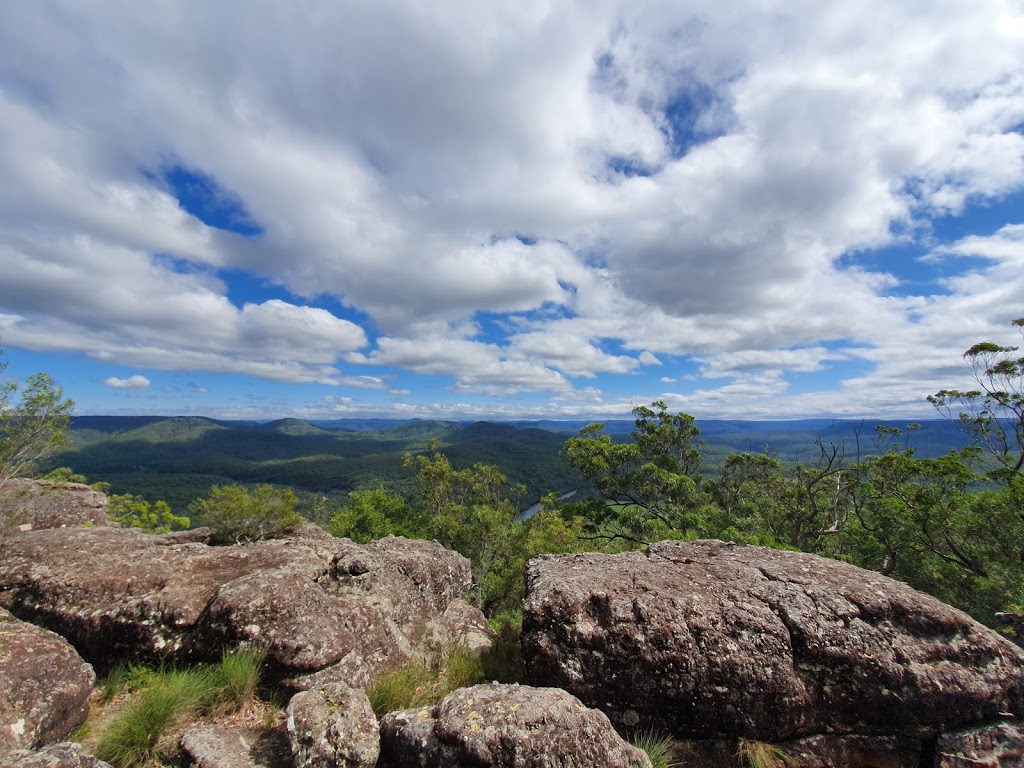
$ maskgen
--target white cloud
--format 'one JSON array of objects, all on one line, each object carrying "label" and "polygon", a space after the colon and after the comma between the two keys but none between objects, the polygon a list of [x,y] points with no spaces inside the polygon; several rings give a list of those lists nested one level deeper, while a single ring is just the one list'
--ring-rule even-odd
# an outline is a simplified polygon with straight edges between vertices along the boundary
[{"label": "white cloud", "polygon": [[151,383],[149,379],[141,375],[133,375],[126,379],[111,376],[105,380],[105,384],[109,387],[120,389],[145,389],[149,388]]},{"label": "white cloud", "polygon": [[[944,265],[974,255],[989,263],[947,273],[943,283],[899,293],[900,265],[859,267],[859,253],[928,232],[930,221],[1024,186],[1024,84],[1022,11],[1004,0],[726,7],[720,3],[571,2],[512,6],[386,2],[356,6],[315,3],[310,13],[230,1],[188,8],[173,2],[161,10],[100,1],[83,10],[38,3],[7,4],[0,12],[0,325],[6,342],[37,350],[78,351],[126,365],[245,374],[278,381],[386,388],[381,378],[341,375],[338,359],[449,378],[455,390],[506,396],[525,391],[584,397],[568,379],[641,372],[667,354],[701,360],[703,377],[730,380],[701,394],[719,406],[769,390],[779,407],[781,372],[819,372],[830,360],[863,359],[877,368],[849,383],[842,407],[878,407],[882,396],[908,404],[911,391],[942,372],[963,341],[1019,314],[1022,225],[972,235],[932,253]],[[248,239],[206,225],[182,209],[158,175],[173,162],[199,169],[239,197],[264,234]],[[280,296],[249,301],[231,285],[233,270],[261,280]],[[316,296],[339,302],[352,317],[308,305]]]}]

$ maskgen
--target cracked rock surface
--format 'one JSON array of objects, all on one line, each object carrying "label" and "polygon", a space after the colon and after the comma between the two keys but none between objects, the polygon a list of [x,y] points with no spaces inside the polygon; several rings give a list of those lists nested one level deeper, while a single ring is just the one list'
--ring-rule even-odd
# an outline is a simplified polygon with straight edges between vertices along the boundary
[{"label": "cracked rock surface", "polygon": [[471,583],[469,561],[435,543],[390,537],[363,547],[308,525],[293,537],[237,546],[209,546],[201,530],[153,536],[122,528],[59,528],[21,533],[0,542],[0,604],[21,618],[52,629],[67,638],[87,660],[106,666],[123,659],[203,661],[217,660],[224,649],[248,645],[267,649],[270,668],[295,690],[341,678],[363,686],[385,669],[453,642],[476,647],[489,643],[485,618],[461,599]]},{"label": "cracked rock surface", "polygon": [[610,716],[618,725],[666,730],[682,738],[747,738],[776,741],[822,733],[894,735],[930,738],[943,732],[1024,712],[1024,651],[963,613],[891,579],[843,563],[811,555],[709,541],[657,543],[646,553],[562,555],[537,558],[528,565],[523,645],[530,681],[564,688]]},{"label": "cracked rock surface", "polygon": [[477,768],[652,768],[646,754],[622,740],[603,713],[585,706],[576,698],[563,690],[514,685],[490,684],[460,689],[450,694],[434,707],[404,710],[388,714],[381,721],[381,754],[378,768],[473,766]]}]

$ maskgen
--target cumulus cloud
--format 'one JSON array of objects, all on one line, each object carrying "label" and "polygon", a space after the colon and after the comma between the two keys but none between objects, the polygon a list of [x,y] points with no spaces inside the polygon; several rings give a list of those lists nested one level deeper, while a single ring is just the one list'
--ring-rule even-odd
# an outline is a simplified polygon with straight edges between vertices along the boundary
[{"label": "cumulus cloud", "polygon": [[105,384],[109,387],[117,389],[134,389],[136,390],[149,388],[151,383],[149,379],[144,376],[136,374],[124,379],[116,377],[110,377],[105,380]]},{"label": "cumulus cloud", "polygon": [[[84,10],[39,3],[8,4],[0,13],[0,327],[7,343],[48,351],[74,350],[126,365],[245,374],[273,380],[387,389],[383,378],[343,375],[338,360],[446,377],[454,390],[507,396],[530,391],[585,398],[570,380],[637,372],[678,355],[695,358],[708,387],[680,402],[725,404],[759,396],[785,397],[785,372],[814,373],[833,362],[858,359],[873,369],[848,381],[846,403],[875,408],[883,394],[907,405],[912,389],[943,373],[965,339],[1019,313],[1022,224],[968,236],[933,251],[931,264],[973,255],[986,261],[930,276],[914,295],[900,287],[899,269],[859,258],[874,248],[927,238],[933,218],[959,215],[971,202],[996,200],[1024,186],[1024,74],[1019,66],[1024,34],[1020,9],[1001,0],[857,4],[797,3],[782,9],[751,4],[740,11],[715,3],[564,2],[550,6],[383,2],[354,6],[315,2],[307,9],[225,2],[162,11],[101,1]],[[171,166],[192,167],[238,198],[261,234],[247,237],[206,223],[180,203],[161,171]],[[241,297],[231,283],[237,273],[262,282],[273,297]]]}]

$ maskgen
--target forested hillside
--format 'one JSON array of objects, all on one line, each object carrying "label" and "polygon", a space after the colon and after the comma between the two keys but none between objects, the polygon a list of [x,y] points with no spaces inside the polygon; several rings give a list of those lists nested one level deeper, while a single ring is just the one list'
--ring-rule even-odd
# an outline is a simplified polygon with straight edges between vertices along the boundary
[{"label": "forested hillside", "polygon": [[[96,481],[109,482],[113,493],[140,495],[151,501],[164,500],[182,514],[193,500],[206,495],[214,484],[240,483],[281,485],[338,498],[353,491],[382,487],[408,496],[413,491],[413,473],[403,467],[404,454],[423,452],[433,439],[458,470],[478,464],[494,464],[514,483],[526,486],[524,504],[530,505],[549,492],[589,491],[589,483],[565,461],[561,453],[566,439],[577,435],[586,422],[488,422],[462,423],[438,421],[344,420],[311,423],[293,418],[261,423],[189,417],[160,417],[80,416],[71,418],[70,446],[51,461],[52,466],[68,466]],[[714,476],[727,456],[738,451],[770,452],[786,463],[814,459],[817,439],[842,441],[850,453],[874,451],[874,422],[813,420],[780,422],[707,421],[701,423],[705,459],[703,471]],[[911,437],[920,457],[936,457],[964,446],[965,436],[946,420],[924,421]],[[605,430],[617,440],[627,440],[633,421],[608,421]]]}]

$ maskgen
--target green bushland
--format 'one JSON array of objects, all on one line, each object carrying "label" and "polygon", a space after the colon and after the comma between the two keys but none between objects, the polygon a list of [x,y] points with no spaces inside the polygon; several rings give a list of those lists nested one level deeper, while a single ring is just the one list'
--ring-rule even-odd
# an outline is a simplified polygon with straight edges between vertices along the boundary
[{"label": "green bushland", "polygon": [[225,652],[219,665],[206,665],[184,669],[162,667],[154,670],[139,666],[119,666],[114,668],[101,685],[104,699],[108,701],[118,693],[135,692],[137,696],[102,730],[94,754],[117,768],[132,768],[145,765],[160,758],[159,743],[164,734],[177,722],[197,714],[226,714],[243,708],[252,700],[259,682],[264,655],[260,652],[248,651]]},{"label": "green bushland", "polygon": [[190,508],[203,524],[211,528],[210,543],[225,544],[238,544],[281,536],[298,528],[305,522],[296,510],[298,498],[291,489],[276,488],[270,485],[262,485],[252,490],[240,485],[213,486],[208,497],[194,501]]}]

